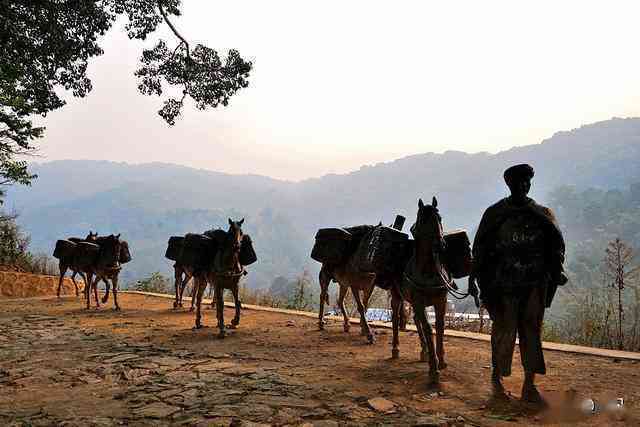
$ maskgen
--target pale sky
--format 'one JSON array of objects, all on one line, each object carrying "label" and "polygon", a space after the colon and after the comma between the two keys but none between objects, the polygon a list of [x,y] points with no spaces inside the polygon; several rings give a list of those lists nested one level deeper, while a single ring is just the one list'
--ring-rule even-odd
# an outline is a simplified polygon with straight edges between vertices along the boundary
[{"label": "pale sky", "polygon": [[129,41],[123,31],[112,30],[103,42],[105,55],[93,61],[89,71],[95,90],[83,100],[69,98],[69,105],[45,118],[47,129],[38,161],[61,159],[100,159],[138,163],[160,161],[231,173],[253,173],[294,180],[354,170],[365,164],[387,161],[413,154],[451,150],[495,152],[518,145],[537,143],[555,132],[614,117],[640,116],[640,2],[635,1],[432,1],[252,1],[183,0],[183,16],[175,23],[186,38],[219,49],[236,48],[255,63],[249,87],[231,100],[230,106],[202,112],[188,107],[174,128],[169,128],[156,113],[162,104],[159,99],[138,94],[134,74],[142,44]]}]

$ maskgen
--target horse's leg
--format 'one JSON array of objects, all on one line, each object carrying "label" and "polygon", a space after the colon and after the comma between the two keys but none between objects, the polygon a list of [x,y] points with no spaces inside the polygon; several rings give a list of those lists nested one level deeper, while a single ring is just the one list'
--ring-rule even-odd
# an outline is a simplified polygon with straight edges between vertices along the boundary
[{"label": "horse's leg", "polygon": [[375,342],[375,338],[371,331],[371,330],[366,319],[366,309],[363,304],[360,297],[358,289],[351,288],[353,297],[356,302],[357,306],[360,316],[360,321],[361,329],[364,324],[364,329],[369,343],[372,344]]},{"label": "horse's leg", "polygon": [[[61,262],[59,264],[60,276],[56,294],[59,299],[60,297],[61,289],[64,277],[68,268],[69,267]],[[76,287],[76,294],[77,292],[77,285]]]},{"label": "horse's leg", "polygon": [[[105,284],[105,294],[102,299],[102,303],[105,304],[108,302],[110,287],[110,285],[107,278],[103,277],[102,280]],[[96,293],[97,291],[97,281],[96,283]],[[115,290],[114,288],[114,292],[115,294]]]},{"label": "horse's leg", "polygon": [[437,366],[437,361],[433,339],[432,330],[425,311],[425,306],[422,304],[416,305],[414,302],[414,306],[416,325],[420,322],[420,328],[422,331],[422,337],[426,344],[428,350],[429,372],[429,383],[433,385],[438,383],[439,377]]},{"label": "horse's leg", "polygon": [[184,272],[184,277],[181,281],[180,286],[179,301],[178,303],[179,307],[183,308],[183,298],[184,292],[191,277],[188,273]]},{"label": "horse's leg", "polygon": [[85,291],[86,307],[88,311],[90,309],[90,305],[91,291],[93,279],[93,273],[89,272],[86,275],[85,287]]},{"label": "horse's leg", "polygon": [[411,296],[410,299],[412,305],[412,309],[414,313],[414,323],[419,336],[421,347],[420,362],[428,362],[428,353],[426,339],[424,331],[424,326],[421,321],[417,313],[417,305],[413,303],[414,296]]},{"label": "horse's leg", "polygon": [[328,290],[331,279],[324,269],[323,265],[319,274],[319,282],[321,290],[320,298],[319,315],[319,320],[318,324],[319,330],[324,330],[324,324],[325,326],[324,318],[324,314],[325,302],[328,303]]},{"label": "horse's leg", "polygon": [[72,275],[71,278],[75,288],[75,296],[78,297],[79,295],[79,288],[75,278],[77,276],[78,272],[74,270]]},{"label": "horse's leg", "polygon": [[118,282],[118,273],[115,273],[111,280],[113,285],[112,288],[114,304],[114,310],[116,311],[120,311],[120,307],[117,300]]},{"label": "horse's leg", "polygon": [[338,305],[342,313],[343,317],[343,328],[344,332],[349,332],[350,328],[349,318],[344,305],[344,300],[346,295],[349,288],[339,283],[339,290]]},{"label": "horse's leg", "polygon": [[82,279],[84,283],[83,294],[85,296],[86,296],[87,290],[87,283],[88,281],[87,276],[85,273],[85,272],[80,271],[78,272]]},{"label": "horse's leg", "polygon": [[436,349],[438,361],[438,370],[446,369],[447,365],[444,358],[444,348],[443,341],[445,320],[446,304],[446,293],[434,306],[435,315],[436,319],[435,325],[436,333]]},{"label": "horse's leg", "polygon": [[392,324],[393,328],[392,351],[392,359],[399,359],[399,331],[401,324],[401,313],[403,310],[404,303],[399,291],[393,286],[391,290],[392,295],[392,299],[391,303],[392,307]]},{"label": "horse's leg", "polygon": [[240,321],[241,307],[241,302],[239,297],[239,293],[238,284],[236,283],[232,287],[232,293],[234,298],[235,306],[235,316],[232,321],[231,323],[231,327],[234,328],[238,325]]},{"label": "horse's leg", "polygon": [[[365,289],[362,292],[362,299],[361,299],[363,307],[363,311],[366,318],[367,306],[367,305],[365,301],[367,297],[367,293]],[[367,336],[367,331],[364,324],[361,319],[359,326],[360,326],[360,336]],[[354,294],[357,294],[359,299],[360,299],[360,293],[361,291],[357,289],[351,288],[352,292],[354,295],[354,300],[356,299]],[[358,306],[359,314],[360,312],[359,308]]]},{"label": "horse's leg", "polygon": [[[209,298],[211,298],[211,308],[212,310],[217,307],[217,305],[218,301],[216,300],[217,296],[215,288],[214,289],[213,284],[209,289]],[[224,288],[222,291],[222,295],[224,296]],[[224,303],[221,304],[224,305]]]},{"label": "horse's leg", "polygon": [[216,301],[216,313],[218,322],[218,326],[219,330],[218,337],[220,339],[224,338],[226,334],[225,330],[224,317],[224,303],[223,296],[224,290],[221,284],[215,282],[211,284],[214,290],[214,294]]},{"label": "horse's leg", "polygon": [[207,282],[199,275],[194,275],[194,290],[197,290],[194,293],[196,300],[196,309],[195,328],[198,329],[202,328],[201,317],[201,305],[202,299]]},{"label": "horse's leg", "polygon": [[174,264],[174,278],[175,296],[175,300],[173,304],[173,308],[175,309],[179,307],[180,305],[181,298],[180,291],[180,287],[182,284],[183,279],[182,278],[182,270],[176,266]]},{"label": "horse's leg", "polygon": [[407,331],[407,315],[406,308],[404,302],[402,302],[400,307],[399,318],[399,327],[401,331]]},{"label": "horse's leg", "polygon": [[[366,316],[366,313],[369,307],[369,302],[375,288],[374,282],[375,281],[371,280],[370,286],[364,288],[362,292],[363,292],[363,303],[365,314]],[[363,336],[367,335],[364,327],[361,323],[361,335]]]},{"label": "horse's leg", "polygon": [[98,294],[98,284],[100,280],[104,280],[105,279],[97,274],[96,273],[92,286],[96,303],[96,308],[100,308],[100,304]]},{"label": "horse's leg", "polygon": [[193,282],[191,290],[191,304],[190,311],[194,311],[194,305],[197,300],[197,295],[199,291],[198,284],[195,274],[193,276]]}]

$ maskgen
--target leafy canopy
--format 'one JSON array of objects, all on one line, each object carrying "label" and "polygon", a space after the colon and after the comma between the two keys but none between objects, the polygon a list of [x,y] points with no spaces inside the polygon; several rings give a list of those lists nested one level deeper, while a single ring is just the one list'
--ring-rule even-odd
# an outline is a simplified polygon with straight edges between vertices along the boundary
[{"label": "leafy canopy", "polygon": [[89,59],[104,54],[98,39],[108,31],[120,15],[128,19],[125,29],[130,39],[144,40],[163,23],[167,24],[176,38],[172,43],[159,39],[153,48],[143,50],[140,67],[135,73],[139,91],[144,94],[161,96],[168,87],[181,88],[181,97],[166,97],[158,114],[171,126],[180,114],[186,97],[191,97],[199,110],[228,104],[229,100],[239,89],[247,87],[252,63],[244,60],[236,50],[230,50],[226,58],[221,58],[215,50],[200,44],[193,46],[178,31],[170,19],[180,15],[180,0],[1,0],[0,5],[0,175],[0,184],[29,184],[35,176],[29,173],[26,162],[19,160],[19,156],[33,152],[35,140],[42,137],[44,128],[32,125],[33,115],[42,116],[65,105],[65,101],[60,96],[62,88],[77,97],[84,97],[92,90],[92,84],[86,73]]}]

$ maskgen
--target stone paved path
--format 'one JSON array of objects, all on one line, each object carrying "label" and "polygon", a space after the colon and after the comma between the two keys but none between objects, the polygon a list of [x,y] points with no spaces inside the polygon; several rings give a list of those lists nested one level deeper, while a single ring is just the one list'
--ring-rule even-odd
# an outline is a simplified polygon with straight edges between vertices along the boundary
[{"label": "stone paved path", "polygon": [[[544,416],[515,404],[499,409],[486,400],[488,388],[486,365],[489,357],[487,344],[455,338],[446,341],[450,367],[442,374],[443,386],[440,390],[425,389],[425,364],[417,362],[417,342],[414,334],[403,334],[401,344],[402,356],[399,361],[388,360],[388,333],[378,330],[378,344],[368,347],[356,331],[346,335],[339,324],[330,325],[328,331],[318,332],[313,319],[293,318],[282,315],[245,311],[240,328],[224,340],[216,340],[212,328],[192,332],[193,314],[169,310],[167,300],[131,295],[122,295],[123,311],[117,313],[107,309],[85,311],[74,298],[18,301],[0,300],[0,425],[19,426],[200,425],[299,425],[318,426],[363,425],[483,426],[498,425],[537,425],[546,422]],[[631,413],[617,425],[634,425],[640,391],[637,363],[582,356],[567,358],[565,354],[548,352],[549,375],[542,380],[544,394],[588,387],[600,395],[625,392]],[[603,425],[603,418],[594,417],[571,420],[585,425]],[[516,373],[507,385],[513,390],[519,382]],[[204,323],[213,322],[213,313],[207,310]]]},{"label": "stone paved path", "polygon": [[368,399],[335,392],[321,384],[309,385],[288,375],[280,375],[276,364],[243,354],[200,354],[118,339],[107,332],[82,327],[78,319],[29,314],[18,317],[4,317],[0,321],[0,386],[5,397],[0,403],[0,425],[62,425],[67,426],[106,425],[254,425],[258,423],[324,426],[332,426],[345,423],[388,423],[430,425],[465,425],[462,418],[435,417],[397,406],[386,399],[369,403]]}]

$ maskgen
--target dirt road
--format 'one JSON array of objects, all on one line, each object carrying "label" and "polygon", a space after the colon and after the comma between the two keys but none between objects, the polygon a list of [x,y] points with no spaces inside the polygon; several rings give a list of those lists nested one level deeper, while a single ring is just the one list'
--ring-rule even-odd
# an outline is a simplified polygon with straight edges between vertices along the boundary
[{"label": "dirt road", "polygon": [[[506,386],[513,394],[513,402],[499,403],[488,400],[490,353],[488,343],[456,338],[446,339],[448,368],[441,374],[442,386],[438,391],[426,388],[426,364],[419,362],[418,342],[414,332],[401,334],[401,359],[390,361],[390,331],[377,329],[377,344],[368,346],[355,325],[347,335],[339,323],[332,323],[321,333],[313,319],[280,314],[244,310],[240,327],[223,340],[215,339],[214,312],[206,310],[204,322],[211,327],[193,332],[193,313],[170,310],[170,300],[123,293],[121,297],[122,313],[106,309],[85,311],[77,299],[0,300],[0,425],[256,425],[252,424],[336,426],[341,425],[550,425],[557,423],[587,425],[640,425],[640,363],[547,351],[548,374],[540,379],[540,389],[552,405],[552,410],[543,412],[517,402],[522,376],[518,353],[514,358],[514,375],[506,380]],[[567,396],[576,391],[578,399],[589,397],[602,404],[614,397],[624,397],[626,411],[621,421],[604,414],[582,415],[574,411],[559,410]],[[230,320],[233,313],[229,309],[225,318]]]}]

